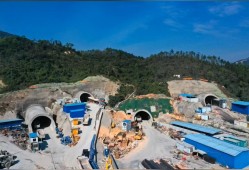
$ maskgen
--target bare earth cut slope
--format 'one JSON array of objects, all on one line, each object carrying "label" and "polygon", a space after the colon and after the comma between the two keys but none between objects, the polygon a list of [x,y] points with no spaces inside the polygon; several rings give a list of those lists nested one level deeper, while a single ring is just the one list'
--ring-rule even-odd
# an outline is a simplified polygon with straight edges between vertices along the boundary
[{"label": "bare earth cut slope", "polygon": [[49,107],[54,100],[66,97],[74,98],[76,94],[80,91],[87,92],[91,94],[96,98],[105,98],[107,102],[110,95],[115,95],[119,86],[117,83],[113,82],[106,78],[101,76],[92,76],[94,77],[89,77],[81,81],[74,83],[50,83],[33,85],[32,88],[30,88],[13,92],[6,93],[4,94],[0,94],[0,119],[12,118],[16,118],[16,113],[23,111],[31,104],[40,104],[45,107]]},{"label": "bare earth cut slope", "polygon": [[220,98],[227,98],[227,96],[221,91],[217,85],[218,84],[206,82],[195,80],[175,80],[167,82],[168,84],[169,92],[172,97],[177,97],[179,94],[184,93],[188,93],[196,95],[198,95],[202,93],[210,93],[215,95]]}]

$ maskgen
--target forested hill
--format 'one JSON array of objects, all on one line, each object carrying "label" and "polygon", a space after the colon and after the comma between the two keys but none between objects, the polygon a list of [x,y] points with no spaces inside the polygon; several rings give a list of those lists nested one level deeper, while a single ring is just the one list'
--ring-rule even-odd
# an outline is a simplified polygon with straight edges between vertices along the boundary
[{"label": "forested hill", "polygon": [[0,31],[0,38],[3,38],[15,36],[16,35],[11,34],[6,32]]},{"label": "forested hill", "polygon": [[[88,76],[98,75],[102,75],[113,80],[119,80],[124,84],[131,84],[135,86],[136,90],[136,94],[157,93],[163,93],[168,95],[167,86],[167,81],[174,79],[173,74],[179,74],[192,77],[196,79],[205,78],[210,81],[214,81],[225,87],[232,97],[237,97],[243,100],[249,100],[249,68],[240,64],[233,64],[214,56],[207,56],[192,52],[163,52],[151,56],[147,58],[138,57],[123,51],[108,48],[102,51],[98,50],[84,51],[77,51],[72,48],[72,44],[62,44],[58,41],[48,41],[44,40],[34,41],[21,37],[8,37],[0,39],[0,78],[7,86],[1,90],[1,92],[25,88],[32,84],[51,82],[74,82],[82,79]],[[120,101],[125,96],[119,96]]]},{"label": "forested hill", "polygon": [[240,60],[235,62],[237,64],[244,64],[249,66],[249,56],[248,58]]}]

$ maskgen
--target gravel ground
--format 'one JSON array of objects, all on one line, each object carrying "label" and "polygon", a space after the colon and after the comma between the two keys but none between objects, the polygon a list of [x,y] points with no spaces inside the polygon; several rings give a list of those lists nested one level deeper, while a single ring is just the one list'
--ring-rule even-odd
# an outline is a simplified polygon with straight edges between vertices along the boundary
[{"label": "gravel ground", "polygon": [[143,131],[145,132],[146,137],[144,141],[140,143],[139,142],[139,146],[129,153],[123,158],[118,160],[116,160],[118,165],[120,169],[139,169],[143,168],[140,162],[144,159],[150,159],[167,158],[171,158],[172,156],[173,155],[169,152],[174,148],[175,142],[175,140],[171,139],[169,136],[162,134],[158,131],[153,128],[148,122],[144,122],[142,123],[143,127]]}]

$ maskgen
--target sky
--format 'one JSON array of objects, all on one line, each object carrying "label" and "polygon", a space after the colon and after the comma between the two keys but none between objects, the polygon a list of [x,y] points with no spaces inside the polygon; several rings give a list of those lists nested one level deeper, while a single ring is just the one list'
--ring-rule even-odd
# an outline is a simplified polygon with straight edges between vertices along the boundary
[{"label": "sky", "polygon": [[190,2],[182,1],[166,1],[162,2],[156,1],[112,2],[114,1],[86,2],[77,1],[73,2],[58,1],[52,2],[45,1],[41,2],[2,2],[0,4],[0,30],[18,35],[23,35],[30,39],[36,39],[59,40],[63,43],[72,43],[77,50],[84,50],[112,48],[120,49],[138,56],[146,57],[164,51],[176,50],[189,51],[194,51],[202,54],[219,56],[224,59],[232,62],[241,59],[249,57],[249,2],[237,2],[227,1],[213,2],[204,1],[206,2],[194,1]]}]

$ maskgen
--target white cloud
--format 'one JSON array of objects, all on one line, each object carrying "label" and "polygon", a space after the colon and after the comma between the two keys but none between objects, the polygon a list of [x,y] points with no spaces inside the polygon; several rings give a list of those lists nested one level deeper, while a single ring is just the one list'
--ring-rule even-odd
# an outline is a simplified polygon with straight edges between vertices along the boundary
[{"label": "white cloud", "polygon": [[220,5],[214,6],[213,6],[208,9],[210,13],[217,15],[221,17],[234,15],[238,13],[239,13],[239,12],[242,8],[242,6],[236,2],[232,2],[234,3],[224,3]]},{"label": "white cloud", "polygon": [[193,31],[197,33],[210,34],[217,34],[217,32],[214,27],[217,23],[217,21],[213,20],[212,20],[207,23],[202,24],[198,23],[195,23],[193,26]]},{"label": "white cloud", "polygon": [[162,22],[165,24],[172,27],[178,28],[182,27],[182,25],[174,20],[169,18],[167,19],[166,19]]},{"label": "white cloud", "polygon": [[246,20],[242,20],[239,25],[239,26],[247,28],[249,28],[249,19],[244,19]]}]

